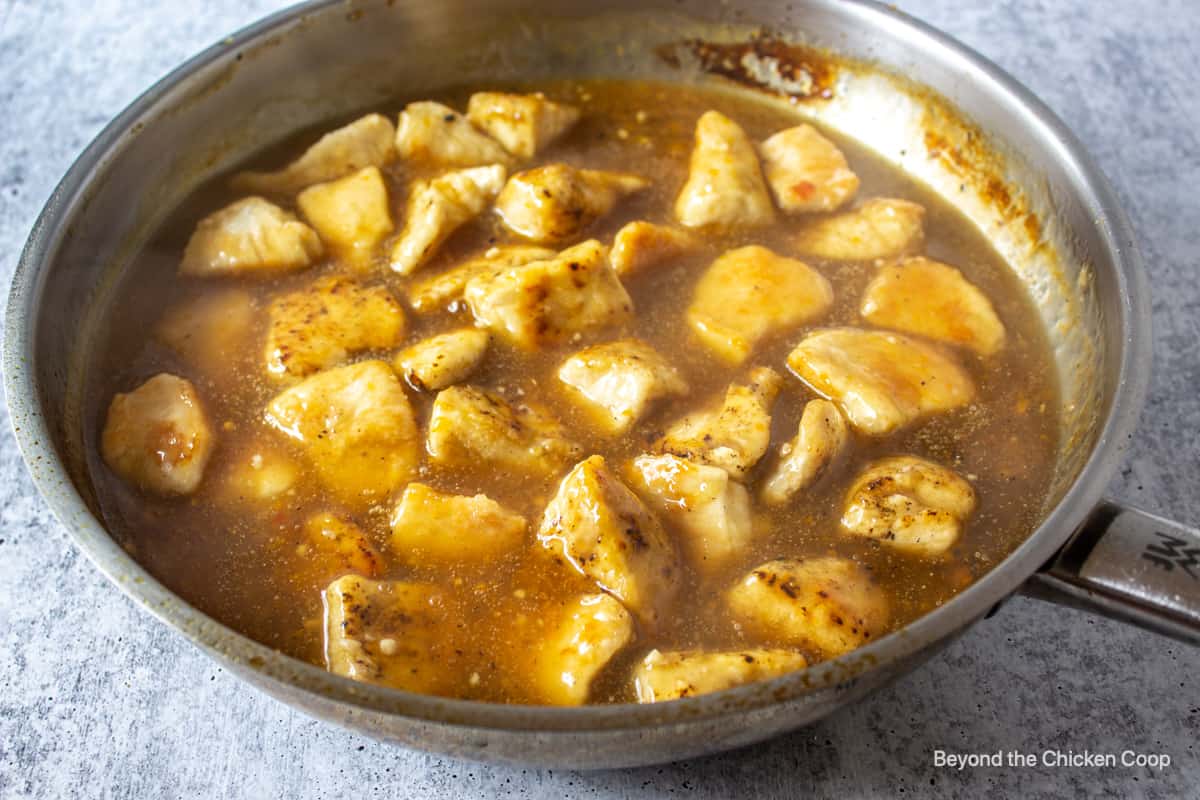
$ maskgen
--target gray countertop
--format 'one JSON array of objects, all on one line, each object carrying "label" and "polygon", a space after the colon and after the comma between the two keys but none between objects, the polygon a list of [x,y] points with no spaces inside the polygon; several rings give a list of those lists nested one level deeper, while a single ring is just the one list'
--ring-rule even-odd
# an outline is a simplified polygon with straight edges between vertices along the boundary
[{"label": "gray countertop", "polygon": [[[31,485],[4,421],[0,449],[0,797],[264,797],[389,796],[424,799],[475,796],[627,798],[675,794],[706,798],[900,795],[982,797],[1097,795],[1120,797],[1200,797],[1200,651],[1111,622],[1017,598],[969,632],[928,666],[811,728],[735,753],[662,767],[588,774],[479,766],[393,748],[316,722],[248,688],[127,601],[70,546]],[[1156,344],[1153,382],[1140,436],[1111,489],[1115,497],[1196,524],[1200,514],[1200,217],[1200,2],[1177,0],[1146,5],[1115,0],[908,0],[900,6],[980,50],[1033,89],[1076,131],[1113,181],[1134,222],[1151,276]],[[267,0],[211,0],[189,3],[140,0],[0,0],[0,264],[5,286],[36,214],[71,161],[103,125],[146,86],[191,54],[278,6]],[[933,764],[935,752],[1044,751],[1166,753],[1173,762],[1168,768],[980,768],[958,771]]]}]

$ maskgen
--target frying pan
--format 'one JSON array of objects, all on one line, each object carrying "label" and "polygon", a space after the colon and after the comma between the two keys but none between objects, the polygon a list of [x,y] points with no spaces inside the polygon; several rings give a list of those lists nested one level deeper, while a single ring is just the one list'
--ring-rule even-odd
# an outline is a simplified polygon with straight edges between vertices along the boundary
[{"label": "frying pan", "polygon": [[[579,3],[526,0],[324,0],[275,14],[196,56],[143,94],[95,139],[59,184],[34,227],[11,286],[3,351],[7,396],[19,445],[37,486],[75,543],[121,590],[243,679],[305,712],[386,740],[459,757],[561,767],[594,768],[649,764],[740,746],[813,721],[919,665],[1009,595],[1019,590],[1118,617],[1194,644],[1200,641],[1200,532],[1101,499],[1132,435],[1147,386],[1151,344],[1148,288],[1128,222],[1106,182],[1069,130],[1021,86],[977,54],[892,8],[857,1],[770,2],[766,0],[613,0]],[[591,76],[647,78],[732,85],[848,134],[959,207],[1009,262],[1037,306],[1052,344],[1063,396],[1062,441],[1041,524],[1009,557],[961,594],[915,622],[859,650],[778,679],[669,703],[561,708],[509,706],[418,695],[349,681],[260,645],[193,609],[141,568],[105,531],[84,462],[83,423],[89,399],[80,389],[91,343],[103,341],[105,320],[134,256],[168,211],[203,181],[234,166],[263,145],[334,117],[454,84]]]}]

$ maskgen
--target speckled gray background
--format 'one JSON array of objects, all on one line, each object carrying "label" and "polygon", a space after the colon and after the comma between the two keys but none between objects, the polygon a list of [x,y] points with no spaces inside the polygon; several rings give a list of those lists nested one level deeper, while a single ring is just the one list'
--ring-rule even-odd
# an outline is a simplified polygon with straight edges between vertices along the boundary
[{"label": "speckled gray background", "polygon": [[[745,751],[659,768],[587,774],[496,768],[460,763],[385,746],[311,720],[242,685],[128,602],[70,547],[33,489],[4,423],[0,451],[0,797],[356,797],[450,798],[477,796],[628,798],[670,794],[702,798],[936,795],[954,797],[1200,797],[1200,652],[1130,628],[1018,598],[978,626],[924,669],[814,727]],[[1113,495],[1169,516],[1200,523],[1200,171],[1200,50],[1200,2],[1185,0],[1147,4],[1110,0],[908,0],[900,6],[971,44],[1028,84],[1076,130],[1114,183],[1137,228],[1154,290],[1155,376],[1138,443],[1112,488]],[[279,5],[269,1],[0,0],[0,263],[5,285],[36,214],[69,163],[101,127],[143,88],[188,56]],[[1167,753],[1175,763],[1161,774],[1139,769],[976,769],[959,773],[932,765],[936,748],[955,751],[1132,750]]]}]

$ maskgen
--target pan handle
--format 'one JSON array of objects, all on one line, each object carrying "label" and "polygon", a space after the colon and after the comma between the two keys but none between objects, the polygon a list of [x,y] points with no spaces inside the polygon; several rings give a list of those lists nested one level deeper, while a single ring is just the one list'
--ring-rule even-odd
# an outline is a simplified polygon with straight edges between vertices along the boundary
[{"label": "pan handle", "polygon": [[1122,620],[1193,645],[1200,645],[1200,531],[1111,501],[1102,501],[1067,544],[1020,589],[1023,594]]}]

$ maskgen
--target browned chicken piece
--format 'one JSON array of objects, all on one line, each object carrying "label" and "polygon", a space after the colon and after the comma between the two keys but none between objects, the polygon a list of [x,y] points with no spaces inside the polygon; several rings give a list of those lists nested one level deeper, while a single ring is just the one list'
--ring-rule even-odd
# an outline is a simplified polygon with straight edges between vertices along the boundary
[{"label": "browned chicken piece", "polygon": [[403,160],[423,167],[473,167],[496,164],[507,165],[512,159],[501,144],[471,124],[466,116],[443,104],[430,101],[410,103],[399,116],[395,139],[396,151]]},{"label": "browned chicken piece", "polygon": [[646,343],[635,339],[625,339],[593,346],[571,356],[559,367],[558,374],[559,380],[573,389],[572,395],[582,401],[595,415],[606,430],[614,434],[626,431],[644,414],[656,399],[686,393],[687,385],[676,369]]},{"label": "browned chicken piece", "polygon": [[372,166],[335,181],[312,185],[297,196],[297,205],[302,215],[316,230],[325,244],[336,254],[346,259],[350,265],[360,269],[368,265],[377,247],[393,230],[387,187],[380,171]]},{"label": "browned chicken piece", "polygon": [[580,112],[576,108],[549,100],[542,93],[518,94],[491,92],[477,92],[469,98],[467,116],[470,122],[499,142],[513,155],[526,161],[562,136],[579,120]]},{"label": "browned chicken piece", "polygon": [[696,463],[720,467],[736,479],[742,479],[766,452],[770,438],[770,410],[782,385],[781,375],[766,367],[751,369],[746,383],[730,385],[721,408],[703,410],[687,415],[672,425],[656,444],[656,451],[672,454]]},{"label": "browned chicken piece", "polygon": [[377,576],[383,569],[383,558],[362,529],[349,519],[329,512],[322,512],[311,515],[304,523],[304,539],[297,548],[297,553],[306,563],[308,568],[302,571],[323,575],[322,585],[335,578],[350,573],[370,578]]},{"label": "browned chicken piece", "polygon": [[401,341],[405,330],[405,317],[400,303],[383,286],[362,286],[345,277],[333,275],[320,278],[308,287],[278,297],[270,304],[265,356],[268,373],[277,378],[300,378],[344,362],[357,353],[394,347]]},{"label": "browned chicken piece", "polygon": [[826,657],[836,657],[879,638],[887,629],[890,613],[887,597],[868,571],[853,561],[839,557],[818,557],[803,560],[782,559],[761,564],[753,569],[731,589],[728,598],[731,612],[753,634],[781,644],[812,647]]},{"label": "browned chicken piece", "polygon": [[414,482],[407,486],[391,517],[391,547],[403,563],[418,566],[472,562],[489,562],[520,549],[524,541],[527,524],[526,519],[483,494],[468,496],[444,493],[425,484]]},{"label": "browned chicken piece", "polygon": [[675,202],[675,217],[684,225],[692,228],[712,225],[724,227],[756,227],[771,223],[776,217],[753,143],[738,124],[719,112],[710,110],[702,115],[696,124],[694,148],[691,155],[688,178]]},{"label": "browned chicken piece", "polygon": [[116,394],[110,403],[101,437],[101,454],[106,464],[124,481],[137,488],[162,495],[187,495],[198,489],[214,445],[214,437],[205,411],[193,384],[185,379],[166,373],[159,373],[130,392]]},{"label": "browned chicken piece", "polygon": [[660,702],[705,694],[777,677],[806,667],[807,662],[803,654],[792,650],[755,648],[735,651],[677,651],[661,652],[656,649],[647,654],[634,672],[634,685],[639,703]]},{"label": "browned chicken piece", "polygon": [[381,502],[415,474],[421,458],[419,435],[412,410],[398,377],[384,361],[364,361],[318,373],[276,396],[266,408],[265,421],[298,444],[306,454],[319,480],[342,502],[362,507]]},{"label": "browned chicken piece", "polygon": [[598,586],[617,598],[640,619],[652,626],[676,594],[681,574],[676,547],[655,516],[608,467],[603,456],[593,456],[576,465],[561,483],[556,494],[545,509],[538,537],[544,547],[563,558],[579,572],[595,581]]},{"label": "browned chicken piece", "polygon": [[508,180],[496,201],[496,210],[505,225],[516,234],[538,243],[562,243],[578,236],[594,221],[608,214],[621,198],[646,189],[651,183],[638,175],[577,168],[565,164],[555,163],[516,173]]},{"label": "browned chicken piece", "polygon": [[352,123],[326,134],[286,168],[273,172],[239,172],[232,180],[233,189],[240,192],[275,194],[293,194],[313,184],[334,180],[364,168],[385,166],[394,156],[395,128],[388,119],[378,114],[368,114]]},{"label": "browned chicken piece", "polygon": [[924,257],[914,257],[883,266],[864,292],[861,308],[863,318],[875,325],[911,333],[965,347],[983,356],[990,356],[1002,349],[1005,339],[1005,328],[987,296],[953,267]]},{"label": "browned chicken piece", "polygon": [[764,481],[761,496],[763,501],[771,505],[783,505],[798,492],[813,484],[845,449],[849,440],[849,428],[845,419],[834,403],[823,399],[808,401],[804,408],[796,437],[780,447],[780,458]]},{"label": "browned chicken piece", "polygon": [[714,261],[698,282],[687,315],[688,322],[698,338],[721,359],[731,364],[740,364],[751,354],[757,344],[764,339],[818,318],[827,312],[833,301],[833,291],[828,279],[801,261],[777,255],[764,247],[753,245],[729,251]]},{"label": "browned chicken piece", "polygon": [[530,350],[575,339],[574,334],[581,335],[625,324],[633,318],[633,303],[608,262],[607,249],[596,240],[589,240],[561,252],[556,257],[477,276],[469,281],[464,291],[464,297],[477,321],[498,336],[522,348]]},{"label": "browned chicken piece", "polygon": [[465,287],[471,279],[481,275],[496,273],[508,268],[552,258],[556,255],[556,251],[538,246],[524,245],[505,245],[490,248],[479,255],[471,258],[441,273],[411,285],[408,290],[409,303],[417,311],[423,313],[439,311],[462,298]]},{"label": "browned chicken piece", "polygon": [[958,539],[965,521],[975,509],[976,497],[971,484],[952,470],[932,462],[912,456],[897,456],[874,462],[859,475],[847,494],[842,526],[850,533],[878,540],[894,548],[925,557],[936,557],[946,552]]},{"label": "browned chicken piece", "polygon": [[[236,381],[239,373],[230,367],[249,361],[245,353],[255,331],[258,315],[258,306],[251,294],[239,289],[221,289],[200,295],[168,310],[157,324],[155,332],[158,339],[178,355],[186,365],[224,385]],[[257,340],[253,345],[257,351]]]},{"label": "browned chicken piece", "polygon": [[557,628],[537,647],[533,669],[535,683],[545,703],[556,705],[581,705],[587,701],[593,681],[610,660],[634,638],[634,623],[632,617],[619,601],[603,592],[584,596],[567,603]]},{"label": "browned chicken piece", "polygon": [[463,225],[480,215],[503,187],[506,172],[503,166],[497,164],[449,172],[431,180],[417,181],[412,189],[407,202],[405,227],[393,245],[391,256],[391,269],[403,275],[410,274],[426,263],[446,239]]},{"label": "browned chicken piece", "polygon": [[759,147],[766,179],[779,208],[787,214],[834,211],[851,199],[858,189],[859,179],[849,166],[841,151],[811,125],[803,124],[779,132],[766,139]]},{"label": "browned chicken piece", "polygon": [[305,268],[323,256],[324,251],[318,235],[292,214],[259,197],[247,197],[211,214],[199,222],[186,247],[179,269],[181,275],[191,277],[271,277]]},{"label": "browned chicken piece", "polygon": [[808,335],[788,356],[788,367],[817,393],[835,402],[856,430],[871,435],[884,435],[925,416],[954,409],[969,403],[975,395],[974,381],[958,362],[935,346],[901,334],[845,328],[818,330]]},{"label": "browned chicken piece", "polygon": [[611,254],[612,265],[619,276],[624,278],[698,250],[701,244],[692,234],[669,226],[656,224],[645,221],[634,221],[622,227],[615,236]]},{"label": "browned chicken piece", "polygon": [[514,406],[496,393],[469,386],[453,386],[441,391],[435,400],[429,423],[427,449],[434,462],[455,464],[487,464],[496,469],[513,470],[540,476],[558,474],[580,456],[581,448],[566,438],[564,428],[544,410],[530,405]]},{"label": "browned chicken piece", "polygon": [[414,344],[399,353],[394,362],[395,368],[413,388],[422,391],[436,391],[467,379],[481,364],[490,342],[490,335],[485,331],[473,328],[463,328],[430,337]]},{"label": "browned chicken piece", "polygon": [[800,255],[838,261],[865,261],[894,258],[919,252],[924,243],[924,222],[925,210],[921,205],[905,200],[889,198],[872,198],[853,209],[804,221],[792,238],[792,244]]}]

